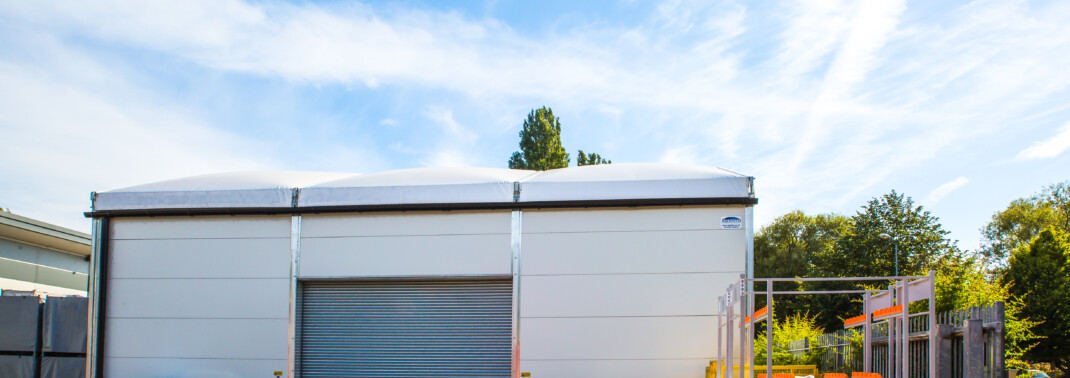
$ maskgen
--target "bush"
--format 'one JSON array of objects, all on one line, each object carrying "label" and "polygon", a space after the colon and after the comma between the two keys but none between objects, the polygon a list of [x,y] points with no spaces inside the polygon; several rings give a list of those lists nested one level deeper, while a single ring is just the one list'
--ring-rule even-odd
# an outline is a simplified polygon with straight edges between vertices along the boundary
[{"label": "bush", "polygon": [[[824,330],[816,325],[816,319],[808,314],[794,315],[785,318],[783,322],[774,321],[773,330],[773,364],[778,365],[819,365],[821,361],[821,350],[813,347],[818,345],[818,336],[824,334]],[[755,362],[763,365],[766,358],[766,336],[763,327],[756,327],[758,333],[755,338],[754,347]],[[793,353],[789,352],[791,342],[805,339],[809,340],[811,348],[805,351]]]}]

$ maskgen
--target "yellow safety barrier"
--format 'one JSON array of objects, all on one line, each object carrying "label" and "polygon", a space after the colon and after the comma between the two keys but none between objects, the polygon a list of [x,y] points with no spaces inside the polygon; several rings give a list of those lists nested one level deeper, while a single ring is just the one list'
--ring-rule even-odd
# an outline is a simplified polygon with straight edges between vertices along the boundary
[{"label": "yellow safety barrier", "polygon": [[[805,376],[810,375],[820,378],[820,376],[817,365],[774,365],[772,368],[773,377],[776,378],[780,374],[790,374],[794,376]],[[724,365],[719,370],[717,361],[711,361],[709,366],[706,367],[706,378],[717,378],[725,376]],[[756,376],[761,377],[766,376],[766,365],[754,366]],[[744,366],[744,378],[749,378],[749,365]],[[733,366],[733,371],[737,371],[738,366]]]}]

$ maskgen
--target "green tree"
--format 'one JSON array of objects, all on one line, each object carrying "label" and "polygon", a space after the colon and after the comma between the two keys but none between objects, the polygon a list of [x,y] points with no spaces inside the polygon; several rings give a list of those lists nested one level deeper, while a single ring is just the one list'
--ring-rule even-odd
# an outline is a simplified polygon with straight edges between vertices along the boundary
[{"label": "green tree", "polygon": [[937,311],[941,312],[978,306],[988,306],[998,301],[1003,301],[1005,305],[1005,360],[1008,368],[1025,368],[1029,365],[1025,360],[1025,354],[1036,345],[1038,337],[1034,331],[1037,322],[1024,315],[1025,305],[1020,296],[1011,295],[1011,284],[989,273],[975,256],[960,255],[944,257],[938,262],[936,283]]},{"label": "green tree", "polygon": [[[840,239],[833,252],[818,257],[820,270],[830,276],[889,276],[895,273],[897,260],[899,275],[922,275],[934,267],[941,257],[957,255],[961,253],[953,241],[947,238],[949,232],[943,229],[938,219],[921,206],[915,206],[912,198],[894,191],[870,200],[852,219],[852,226],[849,232]],[[885,239],[881,234],[890,235],[892,239]]]},{"label": "green tree", "polygon": [[[754,236],[755,268],[755,278],[812,277],[814,257],[831,253],[836,243],[850,228],[850,219],[841,215],[832,214],[808,215],[801,211],[796,210],[777,218],[771,223],[761,228]],[[774,314],[778,320],[783,320],[790,315],[811,312],[813,296],[797,295],[785,295],[777,297]],[[774,285],[775,290],[792,291],[801,289],[802,285],[795,282],[781,282]],[[759,291],[764,290],[765,284],[760,282],[755,284],[755,289]],[[764,297],[758,295],[757,302],[758,307],[764,306]]]},{"label": "green tree", "polygon": [[1028,245],[1021,246],[1012,252],[1003,280],[1004,284],[1011,284],[1009,294],[1021,299],[1024,304],[1021,315],[1040,324],[1035,330],[1037,335],[1041,337],[1036,347],[1025,353],[1025,357],[1038,362],[1047,362],[1064,374],[1070,374],[1070,313],[1067,309],[1067,305],[1070,301],[1070,237],[1066,232],[1053,227],[1048,227],[1040,232]]},{"label": "green tree", "polygon": [[508,162],[509,168],[514,169],[547,170],[567,167],[569,163],[569,155],[561,144],[561,124],[559,118],[554,116],[552,109],[544,107],[532,110],[524,122],[523,127],[519,134],[520,138],[520,151],[514,152]]},{"label": "green tree", "polygon": [[1020,198],[1011,202],[1006,209],[994,214],[991,221],[982,230],[985,243],[980,252],[991,261],[999,263],[1007,257],[1010,252],[1029,244],[1045,227],[1053,227],[1059,230],[1070,232],[1070,181],[1047,186],[1042,192],[1026,198]]},{"label": "green tree", "polygon": [[[925,275],[928,270],[936,268],[942,259],[958,259],[962,254],[953,241],[947,238],[949,232],[943,229],[938,219],[921,206],[916,206],[911,198],[894,191],[872,199],[851,218],[851,227],[836,243],[835,247],[813,257],[814,263],[813,274],[817,276],[832,277],[890,276],[895,273],[896,257],[896,245],[898,245],[898,275]],[[861,314],[861,304],[856,297],[841,295],[819,295],[813,297],[809,304],[819,326],[829,329],[842,326],[842,318]],[[814,282],[804,286],[813,290],[842,290],[857,289],[859,284],[838,282]],[[881,234],[893,236],[892,240],[884,239]],[[869,282],[878,287],[887,283]]]},{"label": "green tree", "polygon": [[577,165],[580,166],[590,165],[607,164],[611,164],[612,161],[605,159],[597,153],[585,154],[583,150],[578,150]]}]

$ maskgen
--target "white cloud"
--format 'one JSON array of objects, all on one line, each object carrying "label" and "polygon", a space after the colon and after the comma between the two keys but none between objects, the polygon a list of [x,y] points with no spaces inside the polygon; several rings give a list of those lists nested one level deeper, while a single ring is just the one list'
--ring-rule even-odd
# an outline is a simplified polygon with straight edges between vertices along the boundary
[{"label": "white cloud", "polygon": [[949,194],[967,184],[970,180],[965,177],[959,177],[951,181],[941,185],[930,192],[924,201],[925,204],[930,207],[934,206],[945,198]]},{"label": "white cloud", "polygon": [[[71,85],[63,80],[24,67],[0,63],[0,87],[14,89],[0,92],[0,140],[4,141],[5,153],[0,156],[6,183],[0,186],[0,192],[14,212],[83,231],[88,230],[88,222],[81,218],[81,211],[89,210],[89,193],[148,182],[219,171],[264,169],[272,166],[271,159],[258,153],[261,149],[257,143],[212,128],[173,109],[162,109],[149,102],[124,98],[120,101],[107,97],[105,89],[96,90]],[[123,79],[112,76],[109,80],[122,88]],[[107,71],[92,74],[107,76]]]},{"label": "white cloud", "polygon": [[1070,122],[1062,126],[1062,131],[1050,138],[1036,143],[1034,145],[1023,150],[1016,156],[1015,160],[1024,160],[1047,159],[1058,156],[1068,149],[1070,149]]},{"label": "white cloud", "polygon": [[[337,84],[442,93],[447,100],[422,98],[396,107],[421,114],[437,128],[401,141],[376,141],[389,150],[421,157],[424,165],[484,164],[505,161],[504,155],[490,160],[478,154],[497,135],[507,135],[513,148],[517,115],[542,104],[596,115],[566,127],[612,130],[581,134],[611,141],[569,140],[570,145],[614,146],[614,161],[651,159],[723,166],[757,176],[764,212],[774,214],[804,206],[815,211],[844,210],[903,171],[922,168],[926,162],[1009,138],[1019,138],[1024,124],[1033,135],[1058,134],[1017,154],[1019,159],[1054,157],[1065,151],[1069,131],[1057,132],[1042,120],[1061,116],[1070,82],[1069,5],[977,1],[936,14],[915,14],[904,1],[787,1],[764,13],[753,3],[666,2],[646,18],[630,25],[573,23],[530,35],[492,18],[474,18],[461,13],[354,4],[247,2],[230,0],[138,3],[0,2],[0,14],[34,34],[50,34],[138,51],[150,51],[198,65],[207,71],[277,78],[294,85]],[[219,132],[181,111],[150,106],[153,112]],[[79,89],[90,93],[107,81],[69,75]],[[118,80],[119,92],[138,98],[134,81]],[[403,115],[394,115],[404,128],[419,127]],[[239,145],[251,143],[240,136],[229,135]]]},{"label": "white cloud", "polygon": [[479,139],[478,135],[463,126],[454,119],[452,109],[439,106],[435,106],[424,109],[424,117],[436,122],[444,131],[436,146],[432,148],[421,162],[425,166],[447,166],[451,167],[462,166],[472,166],[477,165],[476,153],[473,147]]}]

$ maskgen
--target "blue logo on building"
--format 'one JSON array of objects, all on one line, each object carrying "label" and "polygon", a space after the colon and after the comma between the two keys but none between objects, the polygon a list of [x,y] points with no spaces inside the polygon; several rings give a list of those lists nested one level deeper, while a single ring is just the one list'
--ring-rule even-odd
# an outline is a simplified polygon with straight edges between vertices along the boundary
[{"label": "blue logo on building", "polygon": [[743,223],[742,219],[738,217],[731,216],[729,217],[723,217],[721,220],[721,227],[724,229],[741,229]]}]

